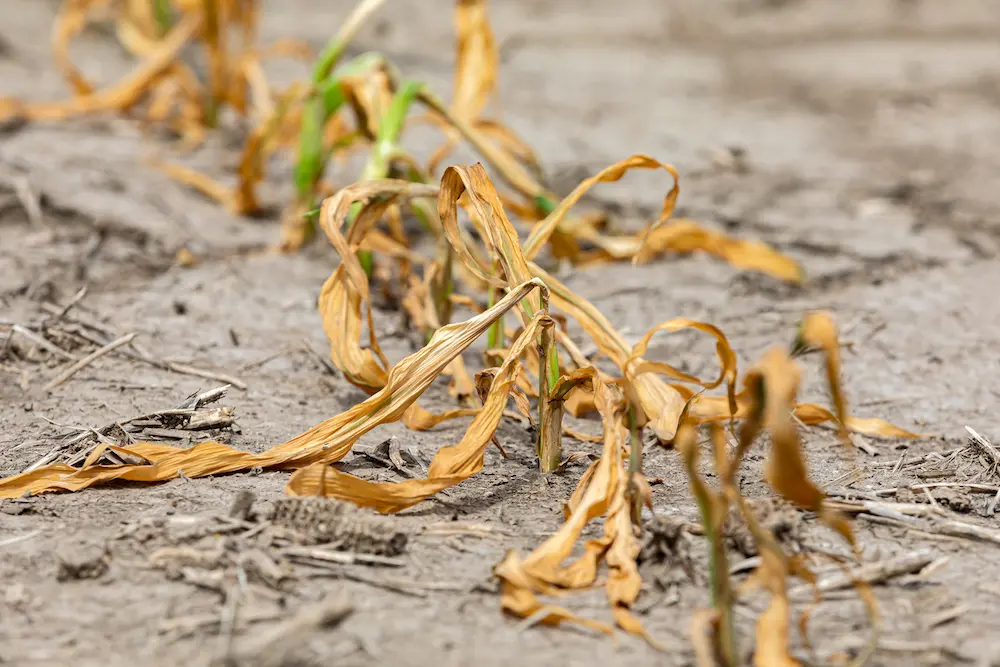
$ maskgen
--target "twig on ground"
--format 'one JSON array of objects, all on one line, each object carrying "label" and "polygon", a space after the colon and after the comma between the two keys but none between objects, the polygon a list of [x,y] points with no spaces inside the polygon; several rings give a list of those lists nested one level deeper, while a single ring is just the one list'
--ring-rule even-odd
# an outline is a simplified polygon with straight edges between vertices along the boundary
[{"label": "twig on ground", "polygon": [[986,511],[987,515],[991,516],[995,514],[996,508],[1000,499],[1000,487],[998,487],[997,491],[993,498],[990,502],[988,506]]},{"label": "twig on ground", "polygon": [[1000,531],[984,527],[957,521],[951,520],[932,525],[934,531],[944,535],[952,536],[991,542],[995,544],[1000,544]]},{"label": "twig on ground", "polygon": [[[140,361],[159,369],[228,383],[242,390],[246,389],[247,385],[239,379],[219,371],[199,368],[176,362],[159,359],[155,357],[137,343],[133,343],[130,349],[120,350],[121,354],[136,361]],[[78,329],[75,334],[86,341],[99,345],[106,345],[107,339],[118,334],[106,326],[94,320],[74,315],[70,320],[78,325],[104,336],[105,340],[86,331]],[[48,312],[57,314],[62,310],[57,306],[44,302],[41,307]]]},{"label": "twig on ground", "polygon": [[27,177],[19,175],[9,179],[11,184],[20,203],[24,209],[31,224],[40,227],[47,227],[40,203],[40,197],[36,195],[32,189]]},{"label": "twig on ground", "polygon": [[41,325],[43,329],[52,326],[57,323],[67,315],[69,311],[83,299],[88,294],[88,289],[86,285],[80,289],[68,303],[60,308],[48,318],[45,319]]},{"label": "twig on ground", "polygon": [[354,607],[345,595],[337,594],[299,610],[290,618],[261,631],[232,650],[217,664],[226,667],[278,667],[292,662],[294,652],[305,646],[310,635],[318,630],[338,625],[353,612]]},{"label": "twig on ground", "polygon": [[35,469],[49,463],[68,450],[74,450],[74,454],[65,462],[70,465],[77,465],[85,459],[88,452],[87,448],[76,452],[75,447],[100,439],[114,429],[118,429],[119,434],[127,445],[130,440],[129,432],[146,432],[151,428],[159,428],[163,422],[171,424],[180,423],[182,437],[190,435],[187,431],[211,428],[224,428],[233,424],[232,410],[228,408],[218,408],[204,411],[205,406],[216,402],[225,396],[229,388],[229,384],[188,396],[176,407],[147,413],[121,421],[112,421],[98,428],[82,427],[58,423],[43,417],[47,421],[63,428],[79,431],[77,435],[54,446],[40,459],[27,468],[25,472]]},{"label": "twig on ground", "polygon": [[318,353],[307,339],[303,338],[301,344],[304,350],[319,362],[322,367],[331,375],[335,376],[338,374],[336,368],[329,359]]},{"label": "twig on ground", "polygon": [[966,604],[961,604],[952,608],[944,610],[930,616],[926,622],[927,627],[931,628],[948,623],[956,619],[970,609],[970,605]]},{"label": "twig on ground", "polygon": [[303,560],[308,562],[320,561],[345,565],[359,564],[392,567],[401,567],[406,564],[404,560],[372,554],[328,550],[319,548],[299,547],[288,547],[280,551],[281,554],[295,560]]},{"label": "twig on ground", "polygon": [[[164,619],[157,628],[161,634],[176,633],[174,639],[179,639],[192,634],[200,629],[213,629],[220,624],[220,615],[216,613],[202,614]],[[240,615],[239,623],[247,624],[278,620],[287,616],[287,612],[283,611],[251,612]]]},{"label": "twig on ground", "polygon": [[239,603],[242,594],[238,587],[232,586],[226,591],[226,599],[221,607],[219,626],[219,643],[218,656],[223,661],[227,660],[232,654],[233,644],[233,637],[237,620]]},{"label": "twig on ground", "polygon": [[295,347],[293,346],[287,346],[273,353],[271,353],[260,359],[248,362],[239,367],[238,371],[241,373],[245,373],[246,371],[261,367],[276,359],[284,356],[294,351]]},{"label": "twig on ground", "polygon": [[[853,569],[847,573],[839,573],[820,579],[816,584],[816,589],[821,592],[830,592],[852,588],[856,582],[863,582],[869,584],[882,583],[895,577],[916,572],[924,568],[933,560],[929,551],[918,551],[894,558],[872,563],[865,564]],[[793,588],[788,595],[805,594],[812,594],[814,588],[810,585],[804,585]]]},{"label": "twig on ground", "polygon": [[45,385],[43,391],[49,392],[69,379],[75,374],[99,358],[122,346],[131,342],[135,337],[137,333],[129,333],[107,344],[78,361],[58,375],[58,376]]},{"label": "twig on ground", "polygon": [[21,325],[15,324],[11,328],[12,333],[16,333],[30,340],[41,347],[67,360],[76,361],[78,357],[64,350],[42,336]]},{"label": "twig on ground", "polygon": [[856,433],[850,433],[850,440],[856,447],[872,457],[877,456],[879,453],[878,449],[874,446],[864,437]]},{"label": "twig on ground", "polygon": [[898,471],[897,466],[902,467],[908,467],[925,463],[934,460],[943,460],[955,455],[966,448],[963,446],[941,452],[931,452],[918,457],[901,464],[899,461],[891,461],[875,462],[866,464],[866,467],[874,468],[885,467],[891,467]]},{"label": "twig on ground", "polygon": [[180,363],[156,360],[150,357],[141,359],[144,361],[162,369],[171,371],[176,373],[188,375],[225,382],[242,390],[246,390],[247,386],[244,382],[230,375],[217,371],[199,368]]},{"label": "twig on ground", "polygon": [[2,540],[0,540],[0,548],[15,544],[32,538],[40,534],[43,530],[39,529],[34,531]]},{"label": "twig on ground", "polygon": [[981,448],[993,462],[994,466],[1000,466],[1000,453],[987,439],[976,432],[975,430],[968,426],[965,427],[971,436],[970,440]]}]

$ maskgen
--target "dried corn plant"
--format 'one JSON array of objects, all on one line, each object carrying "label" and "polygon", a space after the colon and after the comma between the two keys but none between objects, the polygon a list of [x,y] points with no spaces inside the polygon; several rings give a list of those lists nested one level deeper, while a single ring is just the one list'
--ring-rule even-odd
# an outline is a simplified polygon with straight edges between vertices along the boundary
[{"label": "dried corn plant", "polygon": [[[634,155],[609,166],[560,199],[542,185],[534,155],[509,129],[481,115],[494,88],[498,60],[484,0],[457,2],[458,63],[453,101],[448,107],[418,82],[403,80],[393,65],[375,53],[340,63],[346,46],[383,0],[363,0],[319,56],[311,80],[274,96],[259,69],[255,3],[223,0],[124,2],[74,0],[64,6],[54,36],[58,62],[77,97],[62,104],[7,103],[7,112],[43,121],[84,113],[127,111],[148,98],[147,115],[158,123],[178,112],[180,136],[197,144],[224,103],[256,119],[241,160],[238,185],[231,189],[174,164],[165,169],[241,214],[255,211],[265,157],[297,142],[295,198],[284,215],[282,244],[292,250],[321,230],[341,260],[322,288],[318,305],[334,365],[369,398],[280,445],[255,455],[212,441],[186,449],[145,442],[93,450],[80,467],[56,463],[0,480],[0,499],[58,490],[75,491],[114,479],[153,483],[182,475],[191,478],[262,467],[291,470],[288,495],[336,497],[386,513],[404,510],[478,473],[511,402],[518,416],[537,424],[539,469],[549,473],[562,466],[563,415],[597,413],[603,423],[601,457],[589,466],[567,503],[563,526],[525,558],[510,550],[496,567],[505,612],[549,624],[573,621],[610,634],[616,627],[658,645],[630,610],[640,592],[637,531],[641,505],[650,499],[642,468],[642,430],[677,450],[685,464],[708,544],[713,609],[695,616],[698,654],[734,666],[740,654],[731,611],[738,592],[729,581],[721,526],[732,508],[745,523],[762,556],[753,581],[771,596],[756,631],[756,665],[790,665],[788,578],[811,578],[804,563],[786,554],[758,520],[732,480],[759,434],[771,436],[766,479],[776,494],[815,514],[853,546],[850,523],[827,506],[822,493],[808,478],[795,420],[807,425],[830,422],[846,442],[851,431],[886,437],[920,437],[882,420],[851,417],[839,383],[840,363],[836,326],[824,312],[806,315],[790,351],[770,350],[740,381],[736,356],[722,330],[708,323],[678,317],[657,324],[632,345],[597,308],[538,265],[541,252],[580,264],[627,260],[637,263],[668,253],[706,252],[735,266],[795,282],[804,278],[799,264],[762,243],[731,238],[685,220],[671,220],[679,189],[676,169],[647,155]],[[364,434],[398,420],[416,431],[461,417],[472,418],[459,442],[437,450],[425,478],[377,484],[333,468]],[[594,216],[573,217],[570,211],[594,185],[618,181],[633,169],[661,171],[671,178],[658,217],[637,234],[611,234]],[[116,21],[122,42],[143,61],[136,73],[102,93],[71,65],[66,45],[99,11]],[[695,330],[714,338],[720,373],[706,380],[645,356],[655,335]],[[382,351],[371,311],[375,289],[393,294],[426,345],[393,365]],[[592,587],[603,571],[614,627],[543,601],[544,597]],[[445,143],[424,166],[401,146],[411,110],[419,104],[445,133]],[[812,351],[824,352],[832,408],[796,402],[801,372],[794,358]],[[357,182],[331,192],[324,175],[329,161],[358,148],[368,153]],[[446,166],[439,180],[431,176],[460,139],[475,148],[507,191],[500,193],[483,164]],[[699,475],[696,430],[707,426],[720,488],[712,490]],[[432,414],[419,403],[420,396],[440,376],[447,376],[455,408]],[[418,218],[437,245],[433,258],[416,253],[401,223],[408,214]],[[211,67],[203,83],[177,55],[193,42],[203,45]],[[584,355],[560,321],[572,320],[599,349],[600,364]],[[567,563],[586,526],[601,519],[603,535],[585,543],[582,555]],[[488,342],[476,373],[468,349],[484,334]],[[732,454],[725,446],[723,424],[729,424],[738,442]],[[242,48],[230,51],[230,27],[242,30]],[[133,464],[108,464],[102,455],[109,449]],[[459,307],[474,313],[466,321],[452,322]]]},{"label": "dried corn plant", "polygon": [[[614,260],[644,261],[659,254],[705,252],[741,268],[759,271],[796,283],[804,278],[800,265],[761,243],[731,238],[686,219],[666,223],[669,210],[640,234],[607,234],[602,215],[569,216],[570,210],[595,183],[615,181],[631,168],[664,168],[676,179],[674,168],[641,156],[606,169],[562,200],[544,186],[538,159],[522,140],[500,121],[483,117],[498,78],[499,56],[485,0],[456,0],[456,71],[451,105],[445,103],[419,82],[403,80],[395,66],[378,53],[366,53],[342,63],[348,44],[386,0],[361,0],[314,61],[312,77],[275,92],[263,72],[262,61],[273,56],[310,57],[308,49],[289,39],[264,47],[257,44],[258,4],[252,0],[64,0],[53,30],[53,55],[75,97],[65,101],[48,103],[0,100],[0,120],[13,116],[32,121],[55,121],[86,114],[128,113],[179,134],[185,147],[197,147],[217,124],[221,109],[230,108],[250,123],[232,187],[178,163],[159,163],[162,170],[240,215],[258,214],[262,209],[257,192],[269,160],[277,153],[293,154],[295,195],[282,214],[280,248],[293,252],[314,235],[316,208],[324,196],[336,190],[327,180],[328,165],[359,149],[369,154],[364,166],[352,181],[400,178],[417,183],[431,183],[436,169],[460,140],[469,144],[511,190],[500,199],[525,225],[545,220],[544,233],[530,239],[525,255],[532,260],[546,240],[552,256],[581,265]],[[68,45],[90,22],[113,21],[119,41],[139,62],[134,71],[110,88],[98,89],[71,61]],[[402,136],[415,106],[425,107],[425,118],[443,130],[446,140],[424,167],[402,147]],[[412,245],[398,225],[376,241],[399,255]],[[204,54],[207,72],[203,79],[181,53],[190,46]],[[440,237],[440,226],[432,208],[416,208],[425,230]],[[451,278],[451,269],[445,256],[439,263],[439,278]],[[370,250],[361,250],[362,260],[370,266]]]},{"label": "dried corn plant", "polygon": [[[529,415],[535,398],[540,469],[551,472],[561,463],[562,413],[597,411],[604,423],[602,457],[590,466],[567,503],[565,525],[525,559],[510,551],[494,571],[503,583],[503,609],[550,624],[570,620],[610,633],[613,627],[541,601],[539,596],[592,587],[602,566],[607,568],[606,592],[617,627],[657,644],[630,610],[640,590],[635,525],[647,485],[641,471],[641,429],[647,427],[684,456],[712,552],[712,591],[716,609],[707,626],[709,640],[729,665],[736,649],[731,620],[732,587],[727,582],[720,526],[729,506],[738,508],[761,549],[763,563],[756,579],[771,595],[771,604],[758,623],[757,664],[788,664],[786,578],[809,575],[803,565],[784,555],[755,519],[731,480],[756,435],[767,430],[772,444],[766,480],[781,496],[811,511],[852,542],[849,523],[825,506],[822,492],[808,480],[794,417],[810,423],[832,421],[846,438],[848,430],[898,437],[918,437],[880,420],[851,419],[839,383],[839,345],[832,319],[817,312],[806,316],[791,351],[795,354],[823,350],[834,410],[796,402],[800,372],[790,353],[772,349],[743,379],[743,390],[737,391],[737,359],[722,331],[707,323],[675,318],[655,326],[632,347],[598,310],[529,260],[558,228],[558,216],[539,220],[523,245],[484,167],[450,166],[437,186],[390,179],[359,182],[324,200],[319,225],[342,260],[322,289],[319,307],[331,344],[331,359],[348,380],[371,395],[367,400],[270,450],[256,455],[210,441],[185,449],[150,443],[108,448],[142,464],[106,465],[97,450],[78,468],[59,463],[0,480],[0,498],[57,490],[77,490],[112,479],[152,482],[183,475],[190,478],[262,467],[294,470],[286,489],[290,495],[326,495],[390,513],[407,508],[483,470],[485,454],[512,398],[520,413]],[[425,280],[414,281],[411,317],[434,325],[425,347],[392,366],[381,351],[372,319],[370,269],[377,275],[407,263],[411,267],[424,261],[401,246],[387,245],[379,226],[405,210],[434,210],[451,258],[490,289],[495,302],[462,323],[448,323],[443,301],[468,305],[469,298],[439,291],[438,262],[424,262]],[[465,415],[473,418],[460,442],[437,451],[425,478],[396,483],[372,483],[334,468],[362,435],[385,423],[400,421],[417,430]],[[684,329],[698,330],[715,338],[721,372],[708,381],[643,357],[653,335]],[[442,374],[482,396],[482,406],[432,413],[419,406],[418,397]],[[699,422],[711,425],[721,492],[709,491],[698,475],[693,432]],[[554,321],[556,312],[574,319],[621,375],[617,377],[594,366]],[[462,352],[502,321],[508,312],[518,321],[515,329],[504,327],[472,380]],[[604,537],[586,542],[583,557],[564,565],[588,522],[603,518]],[[730,458],[721,442],[721,422],[741,421],[737,452]],[[619,176],[623,165],[647,166],[651,159],[637,156],[611,168]],[[474,246],[460,219],[462,210],[482,247]],[[701,392],[725,384],[725,395],[708,397]],[[366,266],[361,252],[374,253],[375,264]],[[674,194],[671,190],[664,208],[668,215]]]},{"label": "dried corn plant", "polygon": [[[135,112],[141,101],[148,101],[139,117],[174,130],[192,148],[203,140],[206,130],[216,125],[221,107],[230,106],[245,117],[264,118],[274,104],[273,95],[260,67],[262,59],[279,55],[300,57],[308,56],[307,48],[289,39],[262,49],[256,43],[258,10],[256,2],[241,0],[64,0],[53,28],[53,51],[56,61],[74,95],[68,100],[56,102],[24,102],[7,99],[0,109],[0,115],[20,117],[29,121],[53,121],[89,114]],[[72,63],[69,43],[91,23],[113,22],[117,38],[125,50],[139,61],[132,73],[110,87],[100,89]],[[181,58],[181,50],[194,45],[203,53],[208,71],[203,81],[196,73],[196,67]]]}]

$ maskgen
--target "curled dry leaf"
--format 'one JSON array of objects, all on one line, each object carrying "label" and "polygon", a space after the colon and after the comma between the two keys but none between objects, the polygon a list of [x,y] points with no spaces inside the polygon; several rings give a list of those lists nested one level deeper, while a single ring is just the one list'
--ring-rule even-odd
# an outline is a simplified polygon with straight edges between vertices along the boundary
[{"label": "curled dry leaf", "polygon": [[645,155],[637,154],[615,163],[592,177],[585,179],[542,220],[535,224],[525,244],[524,251],[526,259],[533,260],[552,235],[558,231],[564,235],[563,246],[575,248],[575,252],[579,252],[577,245],[564,237],[585,239],[604,249],[604,238],[589,226],[581,224],[581,220],[566,221],[566,217],[570,210],[592,187],[602,182],[617,182],[631,169],[663,169],[669,173],[673,180],[672,186],[664,199],[658,223],[666,221],[673,212],[679,191],[678,174],[672,166]]},{"label": "curled dry leaf", "polygon": [[243,451],[215,442],[204,442],[187,449],[152,443],[137,443],[126,448],[110,447],[113,451],[150,462],[145,465],[94,465],[80,470],[64,464],[50,465],[0,480],[0,499],[55,490],[77,491],[97,483],[118,479],[140,482],[164,481],[183,474],[190,478],[262,467],[301,468],[316,463],[330,463],[342,459],[361,436],[382,424],[401,419],[414,405],[417,399],[452,360],[488,329],[491,323],[536,289],[545,289],[541,281],[534,279],[513,289],[490,309],[463,322],[444,326],[435,333],[428,345],[396,364],[389,373],[384,388],[347,411],[320,424],[291,440],[258,454]]},{"label": "curled dry leaf", "polygon": [[653,256],[669,252],[684,254],[703,251],[738,268],[757,271],[785,281],[799,283],[805,280],[804,270],[797,262],[760,241],[735,239],[720,232],[708,229],[691,220],[679,219],[662,226],[654,225],[637,244],[628,239],[617,238],[612,245],[611,240],[606,245],[616,247],[617,257],[632,257],[634,263],[639,263]]},{"label": "curled dry leaf", "polygon": [[305,94],[305,89],[295,84],[285,92],[263,120],[252,130],[242,151],[238,169],[238,185],[234,188],[230,188],[193,169],[170,163],[158,164],[159,168],[171,177],[222,204],[232,213],[238,215],[247,215],[255,213],[260,209],[256,194],[256,186],[264,177],[264,160],[290,109],[301,102]]},{"label": "curled dry leaf", "polygon": [[[161,74],[170,67],[183,47],[188,43],[201,27],[201,18],[193,13],[183,17],[169,33],[134,71],[113,87],[83,95],[61,102],[39,103],[11,102],[8,108],[0,107],[6,114],[32,121],[47,120],[60,120],[76,116],[109,111],[125,112],[138,103]],[[0,121],[5,119],[0,115]]]},{"label": "curled dry leaf", "polygon": [[842,440],[847,442],[849,437],[847,424],[848,420],[846,400],[840,387],[840,348],[836,324],[827,312],[810,312],[801,322],[798,333],[792,347],[792,355],[818,348],[824,352],[826,359],[827,382],[831,395],[838,424],[838,429]]},{"label": "curled dry leaf", "polygon": [[543,317],[541,311],[525,329],[511,347],[511,352],[493,378],[484,404],[457,445],[441,448],[430,462],[427,479],[413,479],[395,483],[379,483],[367,481],[320,463],[302,469],[293,474],[285,490],[292,495],[323,495],[351,501],[358,505],[372,507],[382,513],[397,512],[412,506],[442,490],[456,484],[481,471],[484,463],[484,454],[498,426],[511,394],[519,367],[517,357],[520,350],[533,341]]},{"label": "curled dry leaf", "polygon": [[[606,591],[617,625],[628,632],[642,636],[655,645],[639,621],[630,613],[629,608],[638,595],[641,581],[634,561],[640,547],[633,531],[626,496],[627,481],[623,467],[622,452],[626,431],[623,418],[625,406],[622,395],[617,388],[602,381],[595,369],[582,369],[589,376],[591,390],[604,421],[604,445],[601,458],[588,468],[568,504],[566,521],[560,529],[523,560],[512,549],[493,570],[502,582],[502,606],[506,612],[523,617],[541,617],[541,622],[551,624],[569,621],[611,633],[608,627],[576,615],[561,607],[543,604],[536,596],[557,594],[563,591],[590,587],[596,579],[599,565],[604,560],[609,570]],[[563,565],[588,522],[604,515],[604,536],[586,543],[584,554],[573,562]]]},{"label": "curled dry leaf", "polygon": [[[630,384],[634,384],[636,378],[645,373],[654,373],[667,376],[676,380],[699,385],[706,389],[713,389],[725,381],[727,390],[728,405],[730,416],[735,415],[738,409],[735,390],[737,375],[737,362],[735,354],[723,332],[713,325],[684,318],[676,318],[662,323],[649,330],[632,349],[631,354],[623,369],[624,376]],[[720,374],[715,380],[707,382],[681,371],[666,363],[645,360],[643,357],[653,336],[660,331],[675,332],[685,329],[694,329],[713,336],[716,340],[716,350],[720,365]]]}]

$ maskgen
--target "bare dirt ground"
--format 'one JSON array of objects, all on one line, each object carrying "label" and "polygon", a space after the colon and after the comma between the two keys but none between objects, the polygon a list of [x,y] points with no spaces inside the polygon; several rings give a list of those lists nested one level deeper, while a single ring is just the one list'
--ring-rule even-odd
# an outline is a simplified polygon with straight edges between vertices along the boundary
[{"label": "bare dirt ground", "polygon": [[[513,0],[493,3],[492,13],[504,60],[497,112],[534,147],[559,188],[636,151],[675,163],[682,175],[681,213],[737,235],[762,239],[802,261],[810,279],[794,289],[700,256],[576,271],[567,282],[632,337],[673,315],[712,321],[728,333],[744,370],[771,344],[788,344],[803,311],[823,307],[835,313],[846,341],[844,379],[853,411],[935,436],[919,442],[874,440],[856,462],[845,458],[828,429],[804,431],[814,479],[848,498],[919,483],[968,482],[997,486],[997,472],[969,448],[949,459],[921,456],[965,446],[965,424],[998,439],[1000,328],[1000,213],[995,182],[1000,156],[1000,17],[992,0],[841,0],[651,1]],[[237,220],[144,164],[145,157],[170,152],[169,143],[123,119],[3,129],[0,144],[0,318],[13,323],[39,320],[45,303],[65,304],[84,283],[90,291],[74,312],[137,338],[156,357],[223,371],[245,382],[222,401],[235,409],[240,432],[211,433],[247,450],[262,451],[353,405],[364,396],[302,350],[301,341],[326,349],[315,301],[335,254],[321,244],[291,258],[265,251],[277,239],[276,215]],[[531,435],[510,422],[498,434],[511,459],[489,452],[484,473],[394,519],[412,536],[402,567],[389,570],[357,565],[295,584],[270,606],[291,608],[343,588],[357,609],[342,625],[308,640],[330,665],[694,664],[687,636],[692,609],[708,605],[707,588],[646,568],[641,619],[668,650],[660,655],[640,640],[621,636],[620,644],[573,629],[527,628],[502,615],[490,570],[509,547],[526,553],[556,528],[583,466],[545,477],[537,472]],[[114,536],[141,519],[225,511],[237,490],[252,489],[264,502],[281,497],[287,473],[267,472],[41,496],[0,506],[0,663],[14,665],[201,665],[217,654],[220,595],[149,568]],[[875,561],[926,549],[939,566],[875,588],[885,628],[873,664],[1000,664],[999,546],[861,520],[857,524],[866,559]],[[191,392],[219,385],[110,354],[49,394],[41,389],[67,362],[6,362],[0,369],[0,475],[19,472],[49,451],[68,425],[92,427],[175,405]],[[356,46],[386,51],[407,73],[447,92],[452,68],[450,1],[392,2]],[[67,94],[50,58],[48,42],[55,1],[6,0],[0,30],[0,94],[53,99]],[[868,624],[853,594],[831,594],[813,614],[809,633],[818,657],[857,655],[867,637]],[[351,2],[265,2],[264,39],[293,35],[320,46]],[[598,190],[591,204],[615,208],[626,226],[639,227],[665,191],[662,180],[640,175]],[[651,448],[646,473],[666,481],[653,487],[656,513],[697,519],[675,452]],[[91,31],[73,49],[81,69],[109,83],[129,65],[111,36]],[[935,499],[954,519],[992,527],[991,494],[934,486]],[[428,456],[461,434],[464,424],[452,422],[425,434],[384,427],[360,444],[370,446],[391,435]],[[107,543],[111,553],[108,571],[96,578],[58,581],[59,559]],[[659,343],[657,354],[699,373],[714,364],[710,347],[680,339]],[[233,141],[216,138],[186,161],[218,174],[228,174],[236,155]],[[378,312],[383,344],[392,360],[413,351],[395,312]],[[31,222],[10,186],[22,176],[42,198],[42,221]],[[609,618],[601,590],[566,600],[582,615]],[[274,166],[265,195],[276,208],[288,197],[288,167]],[[359,456],[343,463],[357,475],[386,480],[399,477]],[[747,170],[726,169],[717,156],[729,146],[745,150]],[[834,541],[806,518],[802,538],[814,547],[834,548]],[[236,641],[265,630],[275,620],[236,619]],[[760,452],[747,471],[746,493],[763,496]],[[488,525],[489,532],[443,536],[440,523]],[[184,246],[202,258],[197,267],[181,268],[172,258]],[[806,399],[825,400],[813,362]],[[740,608],[740,632],[751,635],[754,605]],[[930,503],[924,492],[899,491],[895,499]],[[428,407],[447,404],[444,388],[433,387]],[[597,452],[594,445],[567,442],[567,448]],[[301,73],[287,64],[277,78]],[[186,621],[209,618],[183,633]]]}]

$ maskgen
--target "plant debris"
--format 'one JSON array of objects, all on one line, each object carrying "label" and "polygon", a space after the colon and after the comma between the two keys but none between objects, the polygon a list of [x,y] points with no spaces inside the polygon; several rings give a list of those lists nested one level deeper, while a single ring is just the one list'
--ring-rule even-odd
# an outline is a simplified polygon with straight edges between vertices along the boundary
[{"label": "plant debris", "polygon": [[399,555],[405,549],[408,537],[400,528],[397,521],[371,514],[349,503],[333,499],[318,497],[294,497],[275,500],[273,510],[268,520],[277,528],[288,532],[292,541],[301,544],[323,544],[332,549],[390,556]]}]

